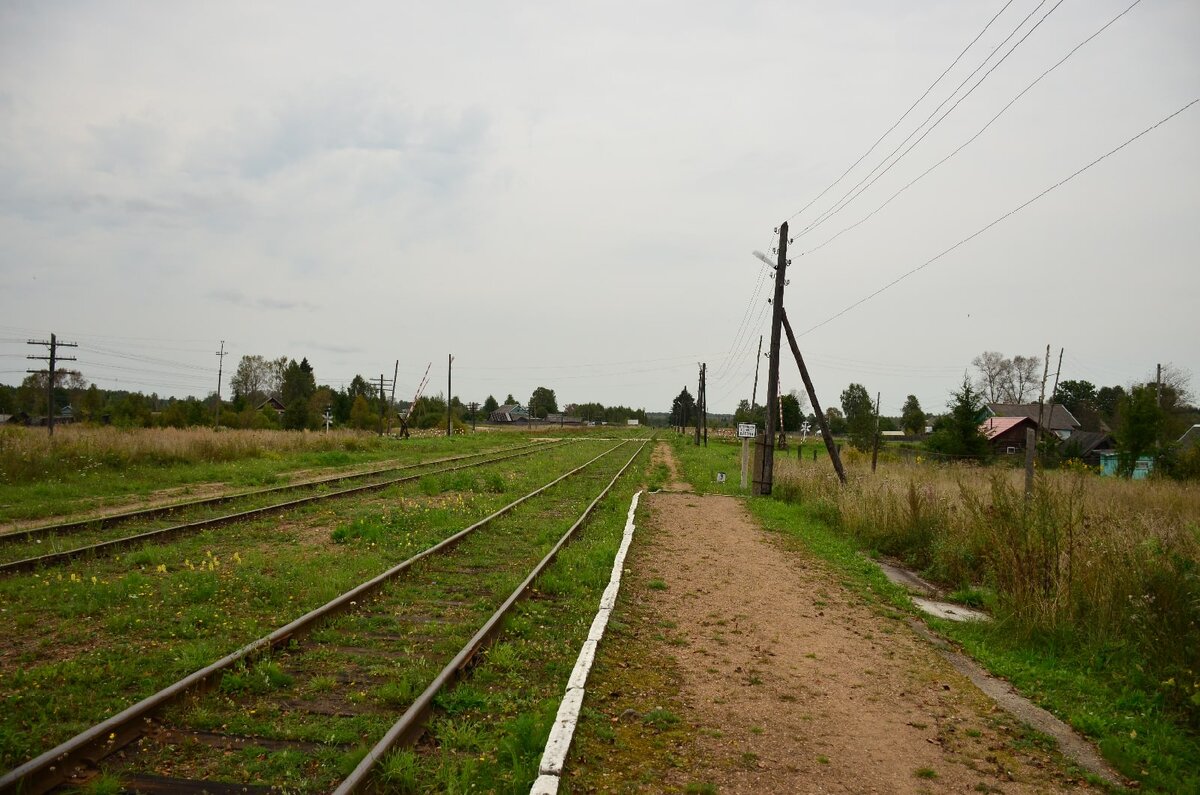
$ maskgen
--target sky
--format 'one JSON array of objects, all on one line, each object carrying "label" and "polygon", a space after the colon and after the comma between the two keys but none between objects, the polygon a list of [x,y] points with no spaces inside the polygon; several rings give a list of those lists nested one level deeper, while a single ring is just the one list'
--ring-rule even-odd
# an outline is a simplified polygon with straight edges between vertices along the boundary
[{"label": "sky", "polygon": [[[1064,350],[1061,377],[1103,385],[1139,382],[1161,361],[1200,376],[1200,104],[1194,105],[1010,216],[1003,216],[1200,97],[1200,5],[1192,0],[1142,0],[1004,109],[1028,85],[1131,5],[1132,0],[772,2],[257,3],[17,2],[0,2],[0,383],[20,383],[33,338],[78,341],[73,366],[101,387],[202,397],[215,389],[220,341],[226,348],[224,385],[241,355],[308,357],[321,384],[398,371],[396,397],[410,397],[430,362],[431,394],[446,392],[447,354],[454,354],[453,391],[465,402],[554,388],[560,403],[596,401],[662,411],[707,362],[709,410],[729,413],[752,392],[759,334],[769,335],[772,271],[751,254],[777,245],[774,229],[787,218],[792,239],[784,303],[825,408],[853,381],[882,394],[882,413],[897,415],[908,394],[938,412],[981,351],[1034,355]],[[783,358],[781,390],[804,389],[792,359]],[[976,139],[921,177],[996,118]],[[765,400],[765,360],[756,394]]]}]

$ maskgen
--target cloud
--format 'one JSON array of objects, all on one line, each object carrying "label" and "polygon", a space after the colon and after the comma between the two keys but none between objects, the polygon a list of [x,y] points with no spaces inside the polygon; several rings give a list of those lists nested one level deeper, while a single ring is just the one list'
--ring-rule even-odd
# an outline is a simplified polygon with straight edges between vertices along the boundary
[{"label": "cloud", "polygon": [[311,340],[290,340],[289,345],[298,350],[311,349],[330,353],[346,355],[364,353],[368,350],[362,346],[352,345],[343,345],[329,344],[318,342]]},{"label": "cloud", "polygon": [[240,307],[255,309],[280,310],[296,310],[313,311],[317,309],[317,305],[304,301],[295,301],[269,297],[252,297],[232,288],[220,288],[210,291],[207,295],[210,299]]}]

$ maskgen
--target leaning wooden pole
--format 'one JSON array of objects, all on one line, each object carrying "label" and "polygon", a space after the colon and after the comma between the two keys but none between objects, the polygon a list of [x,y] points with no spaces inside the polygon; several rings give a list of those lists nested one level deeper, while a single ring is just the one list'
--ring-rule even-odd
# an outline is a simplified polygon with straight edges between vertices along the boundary
[{"label": "leaning wooden pole", "polygon": [[828,421],[821,408],[818,400],[809,374],[803,359],[785,311],[782,314],[782,324],[793,354],[798,366],[829,455],[841,483],[845,484],[847,480],[837,448],[828,425]]}]

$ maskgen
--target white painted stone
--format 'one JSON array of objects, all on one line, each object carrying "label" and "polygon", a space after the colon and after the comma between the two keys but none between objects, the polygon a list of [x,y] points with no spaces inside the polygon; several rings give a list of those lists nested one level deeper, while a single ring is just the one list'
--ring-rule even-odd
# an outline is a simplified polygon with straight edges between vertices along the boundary
[{"label": "white painted stone", "polygon": [[613,609],[617,596],[619,588],[619,582],[614,583],[610,583],[603,593],[600,604],[600,609]]},{"label": "white painted stone", "polygon": [[613,571],[608,585],[603,593],[598,611],[592,622],[587,639],[581,649],[558,711],[539,766],[539,776],[530,790],[530,795],[556,795],[565,760],[584,700],[586,680],[594,659],[598,643],[602,637],[617,598],[624,563],[634,532],[634,517],[641,491],[632,498],[622,542],[615,557]]},{"label": "white painted stone", "polygon": [[910,596],[916,606],[925,612],[938,617],[955,621],[989,621],[991,617],[984,612],[960,605],[936,601],[916,596]]},{"label": "white painted stone", "polygon": [[569,690],[574,688],[579,689],[584,688],[593,662],[597,646],[596,641],[588,640],[583,644],[567,686]]},{"label": "white painted stone", "polygon": [[568,752],[584,696],[584,689],[569,689],[558,711],[554,725],[551,730],[539,768],[540,772],[544,774],[560,775]]},{"label": "white painted stone", "polygon": [[559,779],[556,775],[540,775],[533,785],[530,791],[530,795],[557,795],[559,783]]},{"label": "white painted stone", "polygon": [[608,621],[611,614],[611,610],[602,608],[598,612],[591,625],[587,640],[598,643],[602,638]]}]

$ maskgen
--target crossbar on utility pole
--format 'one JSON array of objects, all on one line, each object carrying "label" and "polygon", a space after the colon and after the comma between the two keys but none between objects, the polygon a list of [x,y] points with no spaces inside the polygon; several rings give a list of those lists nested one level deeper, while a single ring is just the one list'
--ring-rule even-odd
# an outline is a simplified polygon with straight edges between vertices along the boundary
[{"label": "crossbar on utility pole", "polygon": [[27,370],[27,372],[38,374],[45,372],[47,376],[47,419],[48,435],[53,435],[54,421],[54,397],[53,392],[58,373],[56,364],[60,361],[75,361],[76,357],[63,357],[58,355],[58,347],[78,347],[77,343],[58,342],[56,335],[52,333],[49,341],[41,340],[27,340],[27,344],[48,346],[49,350],[49,356],[41,356],[27,355],[27,359],[48,361],[48,367],[47,371],[35,370]]},{"label": "crossbar on utility pole", "polygon": [[795,337],[785,312],[782,321],[793,355],[797,363],[826,446],[829,455],[841,483],[845,484],[847,480],[837,447],[830,431],[827,418],[822,411],[813,386],[812,381],[799,349]]},{"label": "crossbar on utility pole", "polygon": [[783,311],[783,298],[786,279],[788,231],[788,224],[785,220],[779,227],[778,257],[774,275],[775,287],[772,302],[773,306],[771,330],[766,413],[761,462],[754,481],[752,493],[756,495],[770,495],[773,483],[773,465],[778,405],[780,346]]}]

